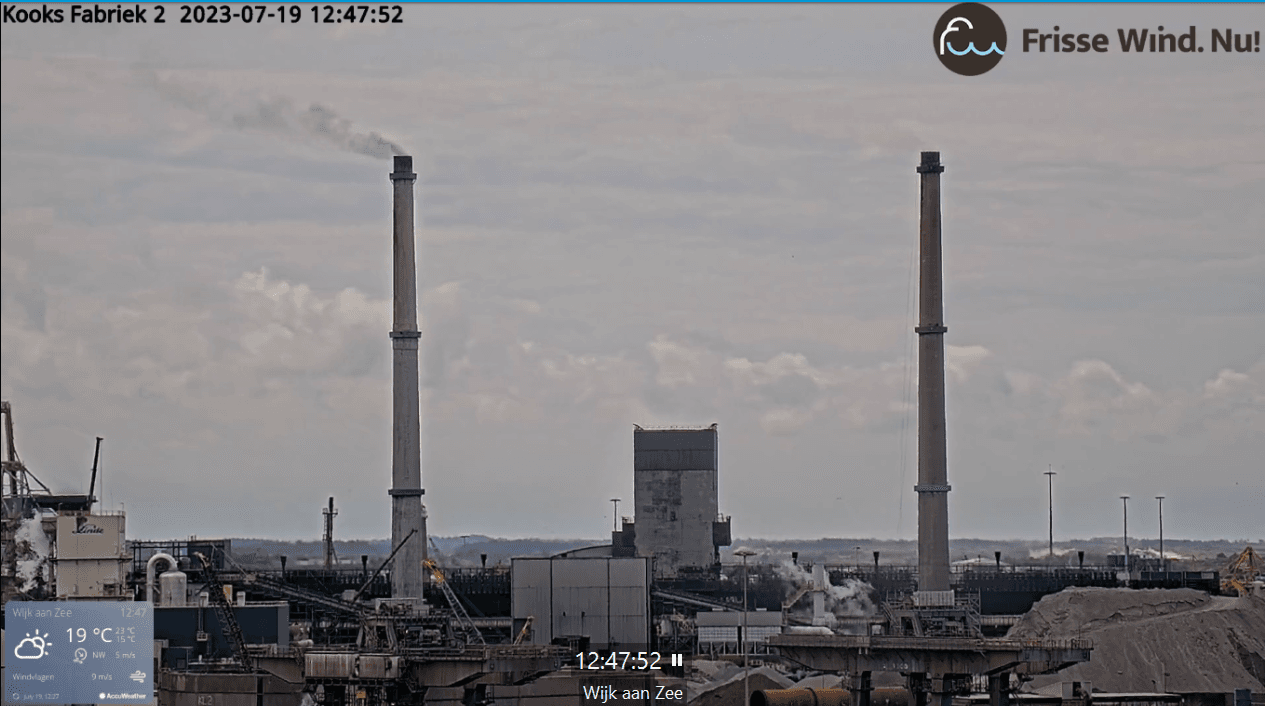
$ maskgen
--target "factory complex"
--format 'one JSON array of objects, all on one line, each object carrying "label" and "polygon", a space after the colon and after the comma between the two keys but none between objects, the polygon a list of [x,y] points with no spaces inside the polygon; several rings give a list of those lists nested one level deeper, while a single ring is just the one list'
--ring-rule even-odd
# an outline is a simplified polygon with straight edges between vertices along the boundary
[{"label": "factory complex", "polygon": [[942,276],[940,152],[922,152],[916,167],[920,183],[919,215],[917,565],[892,564],[876,551],[862,560],[772,562],[736,544],[732,521],[720,506],[722,432],[717,424],[680,427],[635,426],[632,431],[632,511],[617,517],[608,542],[542,556],[515,556],[505,565],[447,567],[428,533],[422,465],[416,249],[413,158],[396,155],[390,175],[393,208],[392,427],[389,555],[346,564],[334,560],[334,499],[326,506],[324,563],[263,568],[238,560],[229,539],[129,540],[125,513],[98,510],[96,464],[87,495],[57,495],[17,457],[13,407],[4,402],[3,601],[146,601],[154,606],[154,698],[159,706],[476,706],[578,706],[609,701],[644,704],[825,704],[925,706],[1036,704],[1175,704],[1241,706],[1265,703],[1265,562],[1249,547],[1218,572],[1171,565],[1167,554],[1123,551],[1105,561],[1024,567],[1003,564],[1001,555],[950,562],[950,492],[946,435],[944,286]]}]

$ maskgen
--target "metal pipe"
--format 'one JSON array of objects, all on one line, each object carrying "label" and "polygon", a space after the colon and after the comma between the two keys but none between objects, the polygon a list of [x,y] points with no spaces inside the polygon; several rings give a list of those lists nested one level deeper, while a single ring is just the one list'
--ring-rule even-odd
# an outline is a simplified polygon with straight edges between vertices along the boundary
[{"label": "metal pipe", "polygon": [[329,497],[327,509],[323,510],[325,527],[324,532],[324,569],[331,569],[334,564],[335,557],[333,535],[333,518],[338,514],[334,507],[334,497]]},{"label": "metal pipe", "polygon": [[943,293],[941,239],[940,175],[944,171],[938,152],[923,151],[917,171],[920,175],[920,306],[919,325],[914,329],[919,337],[919,399],[918,486],[919,576],[918,587],[920,592],[945,592],[950,590],[947,501],[948,485],[945,423],[944,350]]},{"label": "metal pipe", "polygon": [[[356,592],[349,601],[353,603],[358,600],[365,590],[369,587],[372,582],[391,561],[404,545],[416,532],[415,530],[409,533],[400,544],[397,545],[385,560]],[[392,572],[394,578],[395,569]]]},{"label": "metal pipe", "polygon": [[417,326],[417,308],[413,186],[416,176],[412,169],[412,157],[396,155],[390,176],[393,186],[393,328],[390,334],[393,346],[393,443],[392,466],[392,544],[398,547],[404,546],[406,537],[418,532],[422,537],[405,548],[391,575],[393,597],[423,601],[425,580],[423,564],[427,557],[426,512],[422,501],[419,369],[419,349],[420,333]]},{"label": "metal pipe", "polygon": [[753,693],[750,700],[751,706],[851,706],[851,692],[846,689],[822,689],[800,688],[798,689],[768,690],[761,690]]},{"label": "metal pipe", "polygon": [[153,593],[155,578],[155,565],[158,560],[166,560],[169,564],[172,570],[178,570],[178,565],[175,559],[168,554],[159,552],[155,554],[147,561],[146,568],[146,601],[153,604]]},{"label": "metal pipe", "polygon": [[1126,495],[1121,496],[1123,504],[1123,527],[1124,534],[1123,538],[1124,544],[1124,571],[1126,578],[1126,587],[1129,580],[1130,562],[1127,526],[1127,502],[1130,496]]},{"label": "metal pipe", "polygon": [[88,501],[90,510],[95,500],[94,495],[96,482],[98,471],[99,458],[101,445],[103,438],[98,436],[96,440],[93,463],[91,471],[91,475],[90,486],[88,496]]},{"label": "metal pipe", "polygon": [[[778,689],[760,690],[752,693],[750,701],[751,706],[843,706],[851,704],[851,695],[848,689],[821,689],[797,688],[795,689]],[[871,692],[871,701],[874,706],[909,706],[912,701],[910,692],[906,689],[898,687],[880,687]]]},{"label": "metal pipe", "polygon": [[749,607],[748,600],[748,585],[747,558],[756,554],[752,550],[742,548],[733,553],[742,558],[743,601],[742,632],[740,643],[743,651],[744,693],[743,704],[748,703],[750,699],[749,678],[749,663],[748,618]]},{"label": "metal pipe", "polygon": [[1052,494],[1052,484],[1053,476],[1057,474],[1051,468],[1044,474],[1048,476],[1049,484],[1049,558],[1052,562],[1054,556],[1053,547],[1053,517]]}]

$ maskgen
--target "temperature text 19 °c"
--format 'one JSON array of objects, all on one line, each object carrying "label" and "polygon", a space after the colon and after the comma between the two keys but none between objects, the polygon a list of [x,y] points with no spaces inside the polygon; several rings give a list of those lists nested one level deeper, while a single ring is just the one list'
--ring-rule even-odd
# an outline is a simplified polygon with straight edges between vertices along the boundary
[{"label": "temperature text 19 \u00b0c", "polygon": [[[91,632],[94,637],[99,637],[104,643],[125,642],[136,642],[134,627],[120,627],[118,628],[93,628]],[[67,628],[68,640],[72,643],[85,641],[89,638],[86,628]]]}]

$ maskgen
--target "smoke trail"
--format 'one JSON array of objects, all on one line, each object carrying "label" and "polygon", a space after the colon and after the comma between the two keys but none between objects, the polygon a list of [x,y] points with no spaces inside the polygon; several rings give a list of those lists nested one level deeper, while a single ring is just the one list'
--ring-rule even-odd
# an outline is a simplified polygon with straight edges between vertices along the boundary
[{"label": "smoke trail", "polygon": [[401,155],[405,152],[397,145],[376,132],[360,133],[352,131],[350,121],[340,117],[329,109],[318,104],[312,104],[307,111],[299,116],[298,123],[311,134],[315,135],[352,152],[378,158],[389,158],[395,155]]},{"label": "smoke trail", "polygon": [[163,79],[151,72],[145,75],[147,81],[164,98],[170,102],[202,114],[217,123],[241,131],[274,133],[294,137],[311,138],[340,150],[382,159],[406,153],[399,145],[375,131],[362,132],[354,129],[352,121],[342,117],[328,107],[317,103],[311,104],[306,110],[296,109],[292,101],[285,97],[253,99],[247,107],[241,107],[242,100],[232,98],[211,87],[186,85],[173,79]]}]

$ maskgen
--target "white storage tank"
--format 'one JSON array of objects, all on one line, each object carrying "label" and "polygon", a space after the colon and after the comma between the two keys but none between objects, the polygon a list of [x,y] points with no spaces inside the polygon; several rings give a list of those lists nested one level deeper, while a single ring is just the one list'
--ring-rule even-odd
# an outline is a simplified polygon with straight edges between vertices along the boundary
[{"label": "white storage tank", "polygon": [[159,578],[161,606],[185,606],[187,602],[187,577],[185,573],[177,570],[162,573]]}]

